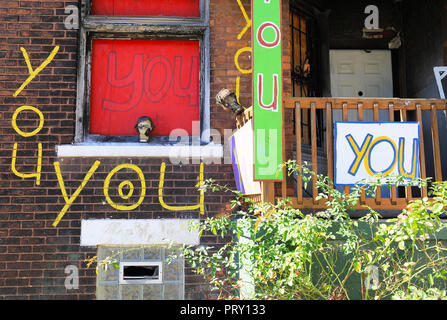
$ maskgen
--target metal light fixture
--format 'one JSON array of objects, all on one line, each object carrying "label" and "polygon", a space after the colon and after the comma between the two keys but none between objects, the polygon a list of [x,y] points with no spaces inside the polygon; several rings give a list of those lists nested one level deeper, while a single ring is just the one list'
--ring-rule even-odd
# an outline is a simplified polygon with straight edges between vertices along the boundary
[{"label": "metal light fixture", "polygon": [[237,101],[237,99],[235,93],[227,89],[222,89],[216,96],[216,103],[220,105],[225,111],[235,113],[233,114],[238,115],[240,114],[245,110]]},{"label": "metal light fixture", "polygon": [[138,119],[137,125],[136,123],[135,127],[136,128],[139,134],[139,141],[142,142],[149,142],[150,140],[150,134],[155,128],[155,126],[151,118],[147,116],[143,116]]}]

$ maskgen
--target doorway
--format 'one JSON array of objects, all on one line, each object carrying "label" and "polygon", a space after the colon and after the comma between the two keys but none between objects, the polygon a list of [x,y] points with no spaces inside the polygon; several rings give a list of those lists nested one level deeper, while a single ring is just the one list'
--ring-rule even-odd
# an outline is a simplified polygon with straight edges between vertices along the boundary
[{"label": "doorway", "polygon": [[390,50],[330,50],[331,90],[333,97],[349,97],[368,98],[373,97],[377,98],[384,97],[393,97],[393,86],[392,59]]}]

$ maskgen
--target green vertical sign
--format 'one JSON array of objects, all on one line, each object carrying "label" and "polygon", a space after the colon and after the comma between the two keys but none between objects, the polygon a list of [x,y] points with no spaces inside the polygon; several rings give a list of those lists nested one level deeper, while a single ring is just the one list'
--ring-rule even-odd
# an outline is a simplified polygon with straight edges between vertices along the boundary
[{"label": "green vertical sign", "polygon": [[283,179],[283,173],[278,173],[278,167],[283,161],[283,117],[282,94],[282,57],[281,0],[252,0],[252,45],[253,55],[252,59],[253,81],[254,135],[254,179],[258,181],[277,181]]}]

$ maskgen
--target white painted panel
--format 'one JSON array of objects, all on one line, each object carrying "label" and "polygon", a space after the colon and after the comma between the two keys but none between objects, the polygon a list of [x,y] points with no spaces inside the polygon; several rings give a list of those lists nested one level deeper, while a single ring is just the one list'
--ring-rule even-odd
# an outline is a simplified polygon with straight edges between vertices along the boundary
[{"label": "white painted panel", "polygon": [[338,64],[337,65],[337,72],[340,74],[355,74],[355,65],[354,67],[353,63],[347,62],[342,62]]},{"label": "white painted panel", "polygon": [[389,176],[396,176],[400,174],[404,174],[408,177],[412,176],[415,178],[419,177],[419,127],[418,122],[335,122],[335,151],[334,155],[335,171],[335,185],[353,185],[363,180],[372,181],[375,174],[383,173]]},{"label": "white painted panel", "polygon": [[365,74],[380,74],[380,69],[381,69],[379,64],[372,62],[374,63],[369,63],[365,64]]},{"label": "white painted panel", "polygon": [[243,127],[238,130],[229,138],[233,156],[234,158],[233,168],[236,179],[236,183],[239,191],[246,195],[261,194],[261,183],[254,180],[254,173],[253,168],[254,164],[253,139],[253,132],[252,121],[248,121]]},{"label": "white painted panel", "polygon": [[200,220],[174,219],[95,219],[91,220],[81,220],[81,246],[112,245],[140,245],[169,244],[171,241],[176,244],[198,245],[200,240],[198,231],[189,231],[189,221],[198,222]]},{"label": "white painted panel", "polygon": [[156,158],[169,157],[173,159],[181,158],[185,157],[207,159],[219,159],[223,157],[223,145],[210,143],[210,144],[203,146],[167,145],[153,145],[133,143],[83,143],[85,144],[63,145],[57,145],[56,148],[57,157],[137,157]]},{"label": "white painted panel", "polygon": [[345,85],[340,85],[340,87],[339,92],[341,93],[340,96],[346,97],[353,96],[355,88],[353,86]]},{"label": "white painted panel", "polygon": [[382,95],[381,86],[374,84],[367,84],[366,87],[366,96],[373,97],[379,97]]}]

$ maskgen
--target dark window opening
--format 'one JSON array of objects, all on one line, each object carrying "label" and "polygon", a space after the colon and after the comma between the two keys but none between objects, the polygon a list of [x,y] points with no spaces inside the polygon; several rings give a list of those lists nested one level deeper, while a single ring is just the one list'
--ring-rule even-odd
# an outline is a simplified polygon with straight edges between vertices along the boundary
[{"label": "dark window opening", "polygon": [[[291,73],[293,89],[292,93],[294,97],[316,97],[320,95],[318,83],[319,64],[318,53],[318,38],[316,18],[309,14],[292,6],[290,12],[290,25],[291,39],[292,61],[292,71]],[[301,120],[302,118],[302,143],[306,145],[311,145],[311,135],[310,110],[302,110]],[[316,129],[317,127],[317,147],[323,147],[325,126],[324,127],[322,110],[317,110]]]},{"label": "dark window opening", "polygon": [[123,279],[126,280],[158,280],[159,278],[159,266],[157,265],[149,265],[145,266],[123,266]]}]

